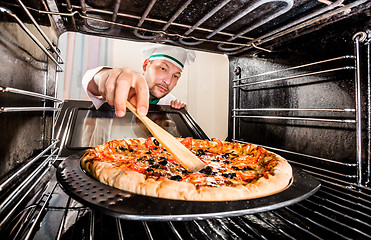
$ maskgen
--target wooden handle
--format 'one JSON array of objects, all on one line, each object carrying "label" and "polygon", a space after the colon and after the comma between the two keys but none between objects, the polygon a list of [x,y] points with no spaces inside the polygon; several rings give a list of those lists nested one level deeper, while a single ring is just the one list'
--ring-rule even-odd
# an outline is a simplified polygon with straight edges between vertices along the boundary
[{"label": "wooden handle", "polygon": [[207,166],[189,150],[173,136],[165,130],[159,126],[146,116],[139,115],[136,110],[136,109],[128,100],[126,105],[129,110],[137,116],[152,134],[165,148],[169,152],[173,155],[178,162],[189,172],[195,172],[199,171]]}]

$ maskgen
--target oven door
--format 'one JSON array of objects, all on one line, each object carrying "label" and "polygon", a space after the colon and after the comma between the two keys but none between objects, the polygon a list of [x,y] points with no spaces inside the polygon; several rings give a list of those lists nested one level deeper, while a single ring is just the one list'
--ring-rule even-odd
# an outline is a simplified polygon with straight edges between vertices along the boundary
[{"label": "oven door", "polygon": [[[116,116],[113,108],[106,103],[97,111],[91,103],[92,102],[82,101],[70,100],[64,102],[62,108],[61,113],[57,121],[56,130],[57,137],[60,141],[60,156],[65,157],[91,147],[102,144],[110,140],[129,138],[148,138],[153,136],[134,114],[128,111],[124,117],[120,118]],[[150,105],[148,117],[175,137],[185,138],[186,137],[192,137],[196,139],[208,139],[208,137],[185,109],[174,109],[169,106],[159,105]]]}]

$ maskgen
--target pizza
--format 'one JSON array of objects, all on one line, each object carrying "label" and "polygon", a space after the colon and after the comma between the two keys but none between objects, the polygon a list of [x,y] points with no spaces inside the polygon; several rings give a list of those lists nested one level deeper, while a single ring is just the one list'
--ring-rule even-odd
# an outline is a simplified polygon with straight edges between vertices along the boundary
[{"label": "pizza", "polygon": [[188,138],[176,138],[208,166],[197,172],[189,172],[181,166],[169,152],[154,138],[142,139],[130,139],[114,140],[87,150],[81,159],[81,167],[94,178],[103,183],[116,188],[128,191],[133,193],[162,198],[195,201],[225,201],[257,198],[277,193],[287,188],[292,177],[292,169],[289,163],[282,157],[259,146],[252,144],[245,144],[234,142],[223,142],[215,138],[211,140],[200,140],[187,137]]}]

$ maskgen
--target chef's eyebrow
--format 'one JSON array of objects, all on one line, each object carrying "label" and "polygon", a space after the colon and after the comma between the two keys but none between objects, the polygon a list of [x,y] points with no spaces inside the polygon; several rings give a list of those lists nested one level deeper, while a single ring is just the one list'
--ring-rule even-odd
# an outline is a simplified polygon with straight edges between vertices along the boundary
[{"label": "chef's eyebrow", "polygon": [[[169,70],[170,67],[167,63],[166,61],[162,61],[163,65],[164,63]],[[181,71],[179,71],[175,73],[173,74],[180,74],[181,76]]]}]

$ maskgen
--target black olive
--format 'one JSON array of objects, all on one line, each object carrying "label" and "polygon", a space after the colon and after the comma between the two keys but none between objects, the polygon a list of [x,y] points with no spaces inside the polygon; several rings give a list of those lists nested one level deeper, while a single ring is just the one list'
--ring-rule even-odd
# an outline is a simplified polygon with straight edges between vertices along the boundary
[{"label": "black olive", "polygon": [[214,159],[210,160],[214,162],[220,162],[220,160]]},{"label": "black olive", "polygon": [[132,149],[130,149],[129,152],[134,152],[134,150]]},{"label": "black olive", "polygon": [[236,166],[232,166],[231,168],[237,171],[241,169]]},{"label": "black olive", "polygon": [[226,178],[233,179],[231,178],[236,177],[236,174],[234,173],[223,173],[222,176]]},{"label": "black olive", "polygon": [[175,176],[172,176],[168,179],[172,180],[179,181],[183,178],[182,177],[178,175],[173,175]]},{"label": "black olive", "polygon": [[159,164],[165,166],[167,164],[167,160],[163,160],[159,162]]},{"label": "black olive", "polygon": [[122,146],[120,146],[119,149],[123,151],[129,150],[128,149]]},{"label": "black olive", "polygon": [[155,169],[160,167],[159,164],[156,164],[151,167]]},{"label": "black olive", "polygon": [[151,154],[151,152],[147,151],[149,152],[144,153],[147,154]]},{"label": "black olive", "polygon": [[155,147],[152,147],[153,150],[157,150],[159,148]]},{"label": "black olive", "polygon": [[221,156],[221,157],[225,159],[229,158],[229,153],[226,153]]},{"label": "black olive", "polygon": [[233,169],[237,171],[244,171],[253,170],[253,169],[247,166],[242,168],[238,168],[237,166],[232,166],[232,170]]},{"label": "black olive", "polygon": [[167,160],[167,158],[165,157],[159,157],[158,160]]},{"label": "black olive", "polygon": [[151,158],[147,160],[149,161],[148,162],[151,164],[152,164],[156,161],[152,158]]},{"label": "black olive", "polygon": [[232,162],[230,161],[226,160],[222,162],[225,164],[230,164]]},{"label": "black olive", "polygon": [[182,170],[182,173],[184,174],[188,174],[191,173],[186,170]]},{"label": "black olive", "polygon": [[149,172],[153,172],[155,171],[151,168],[147,168],[146,171]]},{"label": "black olive", "polygon": [[159,146],[159,142],[155,139],[153,139],[153,143],[157,146]]},{"label": "black olive", "polygon": [[208,175],[212,174],[213,171],[212,170],[210,167],[211,166],[208,166],[198,172]]},{"label": "black olive", "polygon": [[205,155],[205,151],[202,149],[198,149],[196,153],[196,156],[201,156]]}]

